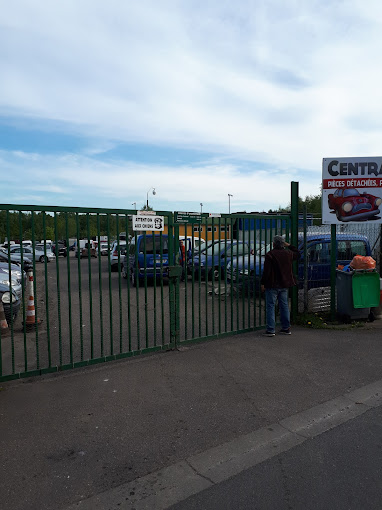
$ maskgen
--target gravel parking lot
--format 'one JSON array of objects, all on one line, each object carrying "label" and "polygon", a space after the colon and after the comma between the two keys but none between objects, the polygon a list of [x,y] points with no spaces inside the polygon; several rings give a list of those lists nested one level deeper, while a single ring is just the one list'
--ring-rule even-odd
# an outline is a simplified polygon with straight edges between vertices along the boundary
[{"label": "gravel parking lot", "polygon": [[35,303],[36,315],[42,322],[38,329],[24,333],[22,309],[13,328],[13,334],[2,340],[2,361],[3,375],[62,365],[146,349],[170,344],[170,299],[179,303],[178,331],[180,341],[240,330],[253,326],[255,309],[258,323],[264,318],[263,304],[236,294],[222,281],[219,289],[218,282],[200,282],[190,277],[179,285],[179,295],[170,296],[170,286],[167,279],[135,288],[117,272],[108,273],[108,257],[77,260],[72,252],[68,258],[60,257],[57,261],[46,264],[36,263],[35,281],[36,285]]}]

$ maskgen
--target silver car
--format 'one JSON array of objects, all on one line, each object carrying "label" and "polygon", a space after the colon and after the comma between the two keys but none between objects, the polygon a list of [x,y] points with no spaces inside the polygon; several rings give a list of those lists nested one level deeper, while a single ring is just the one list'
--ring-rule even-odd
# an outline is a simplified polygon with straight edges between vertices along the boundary
[{"label": "silver car", "polygon": [[[45,258],[44,245],[38,244],[40,245],[35,245],[35,248],[31,247],[20,247],[20,245],[13,245],[10,250],[10,254],[17,253],[21,253],[21,251],[30,258],[33,258],[33,252],[36,261],[45,262]],[[55,254],[46,246],[46,257],[47,263],[55,259]]]},{"label": "silver car", "polygon": [[[120,252],[119,255],[120,265],[122,266],[123,259],[126,252],[126,241],[120,240],[119,243],[117,242],[119,241],[114,241],[111,247],[110,252],[110,266],[111,271],[118,271],[118,251]],[[119,251],[118,248],[118,244],[119,244]]]},{"label": "silver car", "polygon": [[11,265],[11,283],[9,276],[9,269],[8,264],[0,263],[0,284],[6,286],[10,287],[11,285],[13,291],[21,301],[22,297],[22,286],[24,282],[24,289],[27,282],[27,278],[25,273],[21,269],[14,265]]}]

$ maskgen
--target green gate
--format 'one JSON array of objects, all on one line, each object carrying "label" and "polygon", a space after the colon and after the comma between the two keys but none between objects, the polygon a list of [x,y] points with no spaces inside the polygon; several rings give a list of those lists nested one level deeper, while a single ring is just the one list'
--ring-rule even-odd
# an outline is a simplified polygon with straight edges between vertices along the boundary
[{"label": "green gate", "polygon": [[[259,290],[259,276],[256,266],[260,269],[274,234],[291,235],[291,215],[278,216],[235,214],[211,217],[203,213],[193,223],[191,232],[186,232],[188,219],[171,212],[155,212],[163,220],[162,231],[133,230],[133,221],[137,214],[136,210],[119,210],[10,205],[0,205],[0,241],[12,240],[0,255],[3,268],[0,278],[0,291],[9,327],[0,329],[0,381],[59,371],[159,350],[173,349],[185,343],[235,334],[264,327],[265,318],[264,303]],[[21,266],[30,267],[28,275],[12,264],[17,256]],[[179,243],[182,239],[190,244],[183,257]],[[199,237],[205,237],[206,245],[198,243]]]}]

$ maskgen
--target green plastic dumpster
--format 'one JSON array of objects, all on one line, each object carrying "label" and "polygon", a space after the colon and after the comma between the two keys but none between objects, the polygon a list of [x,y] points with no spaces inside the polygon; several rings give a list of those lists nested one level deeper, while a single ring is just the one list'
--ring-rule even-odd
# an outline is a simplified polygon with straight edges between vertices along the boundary
[{"label": "green plastic dumpster", "polygon": [[367,319],[370,314],[370,308],[379,305],[380,297],[380,279],[379,274],[375,271],[365,271],[357,270],[349,272],[345,272],[337,270],[336,275],[337,305],[337,312],[340,318],[345,321],[357,319]]}]

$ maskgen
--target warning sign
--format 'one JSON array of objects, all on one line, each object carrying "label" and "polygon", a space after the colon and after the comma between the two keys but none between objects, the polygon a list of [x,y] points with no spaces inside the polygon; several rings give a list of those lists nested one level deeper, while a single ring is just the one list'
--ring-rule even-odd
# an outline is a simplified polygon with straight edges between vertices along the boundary
[{"label": "warning sign", "polygon": [[148,230],[155,231],[164,231],[164,216],[137,215],[133,215],[132,222],[132,227],[134,231],[144,231]]}]

